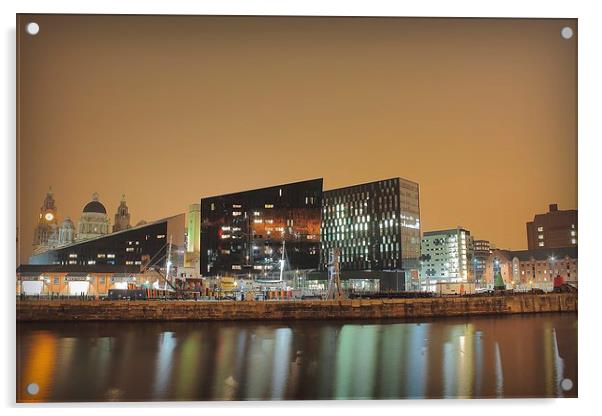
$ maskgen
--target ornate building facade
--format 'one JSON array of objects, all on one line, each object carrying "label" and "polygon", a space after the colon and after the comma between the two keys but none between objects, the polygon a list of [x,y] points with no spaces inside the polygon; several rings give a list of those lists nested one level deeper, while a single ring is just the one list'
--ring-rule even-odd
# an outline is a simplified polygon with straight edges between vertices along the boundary
[{"label": "ornate building facade", "polygon": [[73,243],[75,240],[75,225],[68,216],[60,225],[58,232],[58,245],[61,246]]},{"label": "ornate building facade", "polygon": [[105,235],[109,233],[109,219],[104,206],[99,200],[99,195],[94,193],[90,202],[85,205],[78,226],[77,241],[87,240]]},{"label": "ornate building facade", "polygon": [[122,195],[121,201],[114,218],[114,224],[112,230],[114,232],[130,229],[131,228],[130,221],[130,217],[129,210],[126,204],[125,195]]},{"label": "ornate building facade", "polygon": [[57,210],[54,199],[52,189],[50,188],[40,209],[38,224],[34,230],[33,243],[33,251],[36,252],[45,250],[51,245],[56,238],[57,230]]}]

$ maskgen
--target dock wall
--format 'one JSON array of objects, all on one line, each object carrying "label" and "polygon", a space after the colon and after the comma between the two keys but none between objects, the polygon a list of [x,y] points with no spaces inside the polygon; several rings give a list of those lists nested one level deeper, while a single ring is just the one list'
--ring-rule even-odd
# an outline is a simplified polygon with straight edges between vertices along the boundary
[{"label": "dock wall", "polygon": [[552,293],[539,295],[527,294],[499,296],[456,297],[409,299],[348,300],[336,301],[245,301],[241,302],[227,301],[125,301],[33,300],[17,301],[16,312],[17,321],[25,322],[62,321],[140,321],[200,321],[233,320],[275,320],[378,319],[392,319],[463,316],[500,314],[558,312],[577,312],[577,293]]}]

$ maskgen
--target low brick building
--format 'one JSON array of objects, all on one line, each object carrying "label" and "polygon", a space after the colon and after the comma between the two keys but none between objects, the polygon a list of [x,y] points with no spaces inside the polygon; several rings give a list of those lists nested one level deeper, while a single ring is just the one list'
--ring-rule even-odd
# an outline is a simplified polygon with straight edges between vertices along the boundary
[{"label": "low brick building", "polygon": [[485,281],[489,284],[493,283],[495,270],[499,268],[506,285],[514,286],[547,283],[551,284],[555,276],[560,275],[567,282],[576,283],[578,279],[578,264],[577,247],[567,247],[565,248],[526,250],[519,251],[501,250],[494,250],[487,260],[485,272]]}]

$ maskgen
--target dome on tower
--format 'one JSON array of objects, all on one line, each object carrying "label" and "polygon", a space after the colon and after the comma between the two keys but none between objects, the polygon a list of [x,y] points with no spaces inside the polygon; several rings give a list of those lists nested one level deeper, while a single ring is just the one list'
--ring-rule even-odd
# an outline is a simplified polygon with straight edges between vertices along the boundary
[{"label": "dome on tower", "polygon": [[94,192],[93,196],[93,200],[86,204],[83,210],[84,213],[97,213],[106,214],[106,209],[104,205],[98,201],[98,194]]}]

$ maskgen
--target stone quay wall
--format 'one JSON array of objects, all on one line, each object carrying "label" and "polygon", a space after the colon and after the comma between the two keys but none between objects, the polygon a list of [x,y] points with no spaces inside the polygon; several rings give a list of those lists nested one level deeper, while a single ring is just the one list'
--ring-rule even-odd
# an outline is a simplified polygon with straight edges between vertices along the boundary
[{"label": "stone quay wall", "polygon": [[577,312],[577,293],[552,293],[543,295],[529,294],[494,296],[444,297],[436,298],[404,299],[299,301],[144,301],[18,300],[16,306],[16,317],[19,322],[69,321],[191,321],[272,320],[317,320],[340,319],[344,320],[367,319],[405,319],[433,317],[469,316],[499,314],[559,312]]}]

